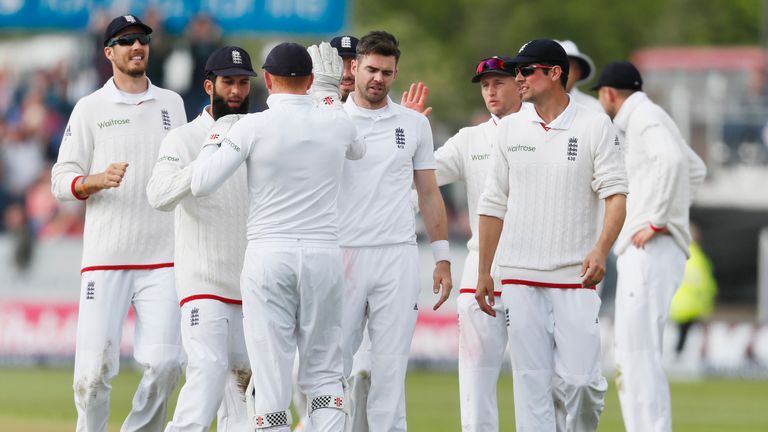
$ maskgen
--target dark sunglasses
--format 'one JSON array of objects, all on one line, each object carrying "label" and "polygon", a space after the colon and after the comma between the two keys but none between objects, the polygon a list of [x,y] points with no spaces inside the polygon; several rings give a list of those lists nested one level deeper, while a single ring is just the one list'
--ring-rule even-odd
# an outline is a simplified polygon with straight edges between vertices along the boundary
[{"label": "dark sunglasses", "polygon": [[476,74],[480,74],[484,72],[498,70],[507,70],[511,65],[506,64],[501,58],[493,57],[482,60],[477,66],[476,70]]},{"label": "dark sunglasses", "polygon": [[149,34],[139,33],[130,33],[113,39],[109,41],[107,47],[112,47],[116,45],[125,46],[131,46],[138,40],[141,45],[145,45],[149,44],[151,40],[151,36]]},{"label": "dark sunglasses", "polygon": [[523,67],[517,66],[515,68],[515,74],[519,74],[524,77],[528,77],[534,74],[537,69],[551,69],[555,66],[549,66],[539,65],[533,64],[535,65],[528,65]]}]

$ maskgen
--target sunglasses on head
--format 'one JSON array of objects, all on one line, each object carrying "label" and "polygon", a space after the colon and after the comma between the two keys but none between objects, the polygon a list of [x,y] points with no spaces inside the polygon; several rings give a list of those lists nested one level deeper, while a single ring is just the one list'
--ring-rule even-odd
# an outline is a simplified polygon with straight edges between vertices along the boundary
[{"label": "sunglasses on head", "polygon": [[151,40],[151,36],[149,34],[139,33],[130,33],[113,39],[108,43],[107,47],[112,47],[116,45],[125,46],[131,46],[138,40],[141,45],[145,45],[149,44]]},{"label": "sunglasses on head", "polygon": [[476,70],[476,74],[480,74],[484,72],[498,70],[506,70],[508,65],[501,58],[493,57],[482,60],[477,66]]},{"label": "sunglasses on head", "polygon": [[522,66],[524,67],[516,66],[515,69],[515,74],[519,74],[525,77],[531,76],[535,73],[536,69],[551,69],[555,66],[543,66],[545,65],[531,64],[533,65]]}]

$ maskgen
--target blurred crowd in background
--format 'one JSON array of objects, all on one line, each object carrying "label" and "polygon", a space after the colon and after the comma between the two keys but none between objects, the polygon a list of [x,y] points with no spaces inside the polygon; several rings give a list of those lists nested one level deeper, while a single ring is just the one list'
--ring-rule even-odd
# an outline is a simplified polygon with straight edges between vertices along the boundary
[{"label": "blurred crowd in background", "polygon": [[[17,246],[15,257],[17,266],[23,269],[29,262],[36,240],[73,236],[82,237],[85,207],[82,202],[59,203],[50,192],[50,170],[56,159],[60,142],[70,114],[78,99],[103,85],[112,75],[111,63],[103,56],[103,31],[110,17],[105,13],[94,13],[88,32],[89,47],[85,47],[86,57],[59,61],[49,67],[31,71],[16,71],[0,67],[0,216],[0,232],[14,235]],[[182,95],[189,118],[193,119],[207,102],[207,95],[202,91],[204,78],[203,67],[210,53],[222,45],[222,32],[208,15],[201,14],[191,19],[184,33],[177,38],[184,42],[184,55],[172,60],[176,71],[187,71],[175,77],[174,87]],[[142,19],[153,28],[150,58],[147,74],[154,85],[168,87],[166,76],[174,42],[165,31],[160,13],[150,8]]]}]

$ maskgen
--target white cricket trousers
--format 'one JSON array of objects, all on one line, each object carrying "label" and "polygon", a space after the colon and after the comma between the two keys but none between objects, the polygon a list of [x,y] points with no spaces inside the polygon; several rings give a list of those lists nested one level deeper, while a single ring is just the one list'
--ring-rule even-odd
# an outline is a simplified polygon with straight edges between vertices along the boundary
[{"label": "white cricket trousers", "polygon": [[[370,339],[366,330],[363,336],[363,341],[354,356],[353,365],[351,376],[347,380],[347,386],[346,393],[350,407],[354,405],[355,409],[352,418],[347,420],[347,429],[356,432],[368,432],[366,407],[370,388]],[[299,431],[307,421],[307,397],[301,391],[298,384],[298,364],[295,364],[293,371],[293,388],[292,399],[294,408],[301,421],[293,431]]]},{"label": "white cricket trousers", "polygon": [[299,389],[308,397],[309,421],[306,430],[314,432],[342,431],[345,423],[342,356],[341,345],[342,261],[338,245],[320,242],[259,240],[249,242],[246,252],[241,284],[243,298],[244,330],[248,354],[253,372],[252,378],[254,405],[251,426],[276,432],[289,432],[291,421],[290,411],[292,372],[297,346],[299,355]]},{"label": "white cricket trousers", "polygon": [[401,244],[389,246],[360,248],[343,248],[344,270],[345,283],[344,288],[343,329],[344,371],[348,378],[352,372],[354,355],[360,346],[366,324],[371,343],[370,354],[371,382],[366,409],[369,432],[392,431],[406,431],[406,426],[404,385],[410,347],[418,313],[417,301],[419,292],[418,253],[416,244]]},{"label": "white cricket trousers", "polygon": [[148,270],[105,270],[87,271],[82,274],[77,331],[74,377],[74,398],[78,416],[76,431],[81,432],[107,432],[111,380],[118,374],[121,339],[124,324],[130,305],[134,307],[136,318],[134,341],[134,358],[144,371],[133,399],[131,410],[121,427],[121,432],[144,431],[162,431],[167,415],[167,399],[178,383],[184,360],[184,355],[180,338],[178,302],[175,289],[173,267]]},{"label": "white cricket trousers", "polygon": [[501,286],[499,280],[494,280],[495,304],[496,317],[492,317],[481,310],[475,298],[479,258],[477,252],[470,250],[466,258],[457,301],[457,307],[459,327],[459,340],[458,363],[462,432],[499,431],[498,417],[497,383],[504,359],[504,354],[507,344],[506,312],[501,297]]},{"label": "white cricket trousers", "polygon": [[654,236],[642,250],[631,245],[619,256],[617,261],[618,277],[615,312],[615,358],[617,369],[616,380],[625,427],[628,432],[660,432],[671,431],[671,409],[669,387],[661,362],[663,333],[672,299],[683,278],[686,256],[670,235]]},{"label": "white cricket trousers", "polygon": [[513,373],[516,428],[517,432],[553,432],[557,430],[553,397],[559,391],[566,414],[565,431],[596,431],[604,403],[604,394],[607,389],[607,383],[600,370],[600,338],[598,315],[601,302],[595,290],[546,288],[510,284],[503,286],[502,299],[508,310],[508,333]]},{"label": "white cricket trousers", "polygon": [[241,304],[230,304],[214,299],[197,299],[186,302],[181,308],[181,332],[183,345],[187,356],[186,381],[179,394],[173,419],[166,427],[165,432],[204,432],[208,430],[214,417],[217,416],[217,430],[223,432],[236,432],[248,430],[245,400],[245,387],[240,385],[250,374],[250,370],[243,332],[243,317]]}]

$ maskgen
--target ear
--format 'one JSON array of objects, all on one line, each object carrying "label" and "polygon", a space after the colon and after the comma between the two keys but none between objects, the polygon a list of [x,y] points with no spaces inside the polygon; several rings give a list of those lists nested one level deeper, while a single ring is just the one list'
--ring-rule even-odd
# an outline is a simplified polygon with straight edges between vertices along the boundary
[{"label": "ear", "polygon": [[206,93],[210,96],[214,96],[215,87],[215,83],[212,81],[208,79],[207,78],[204,82],[204,89]]},{"label": "ear", "polygon": [[311,87],[314,80],[314,73],[311,73],[309,77],[309,80],[307,81],[306,90],[309,91]]},{"label": "ear", "polygon": [[393,80],[396,79],[398,74],[399,70],[397,66],[397,64],[396,64],[393,75]]},{"label": "ear", "polygon": [[353,76],[357,76],[357,72],[358,62],[356,57],[352,59],[351,64],[351,71],[353,75]]},{"label": "ear", "polygon": [[113,52],[113,48],[109,47],[104,47],[103,51],[105,56],[108,60],[112,61]]},{"label": "ear", "polygon": [[557,65],[550,70],[552,72],[548,75],[550,75],[550,79],[554,82],[559,82],[560,78],[563,73],[563,70],[561,66]]},{"label": "ear", "polygon": [[271,74],[269,73],[265,70],[263,74],[263,76],[266,88],[267,88],[268,92],[272,92],[273,82],[272,84]]},{"label": "ear", "polygon": [[609,87],[605,87],[607,94],[608,100],[612,103],[616,103],[618,99],[618,95],[617,91],[613,88]]}]

